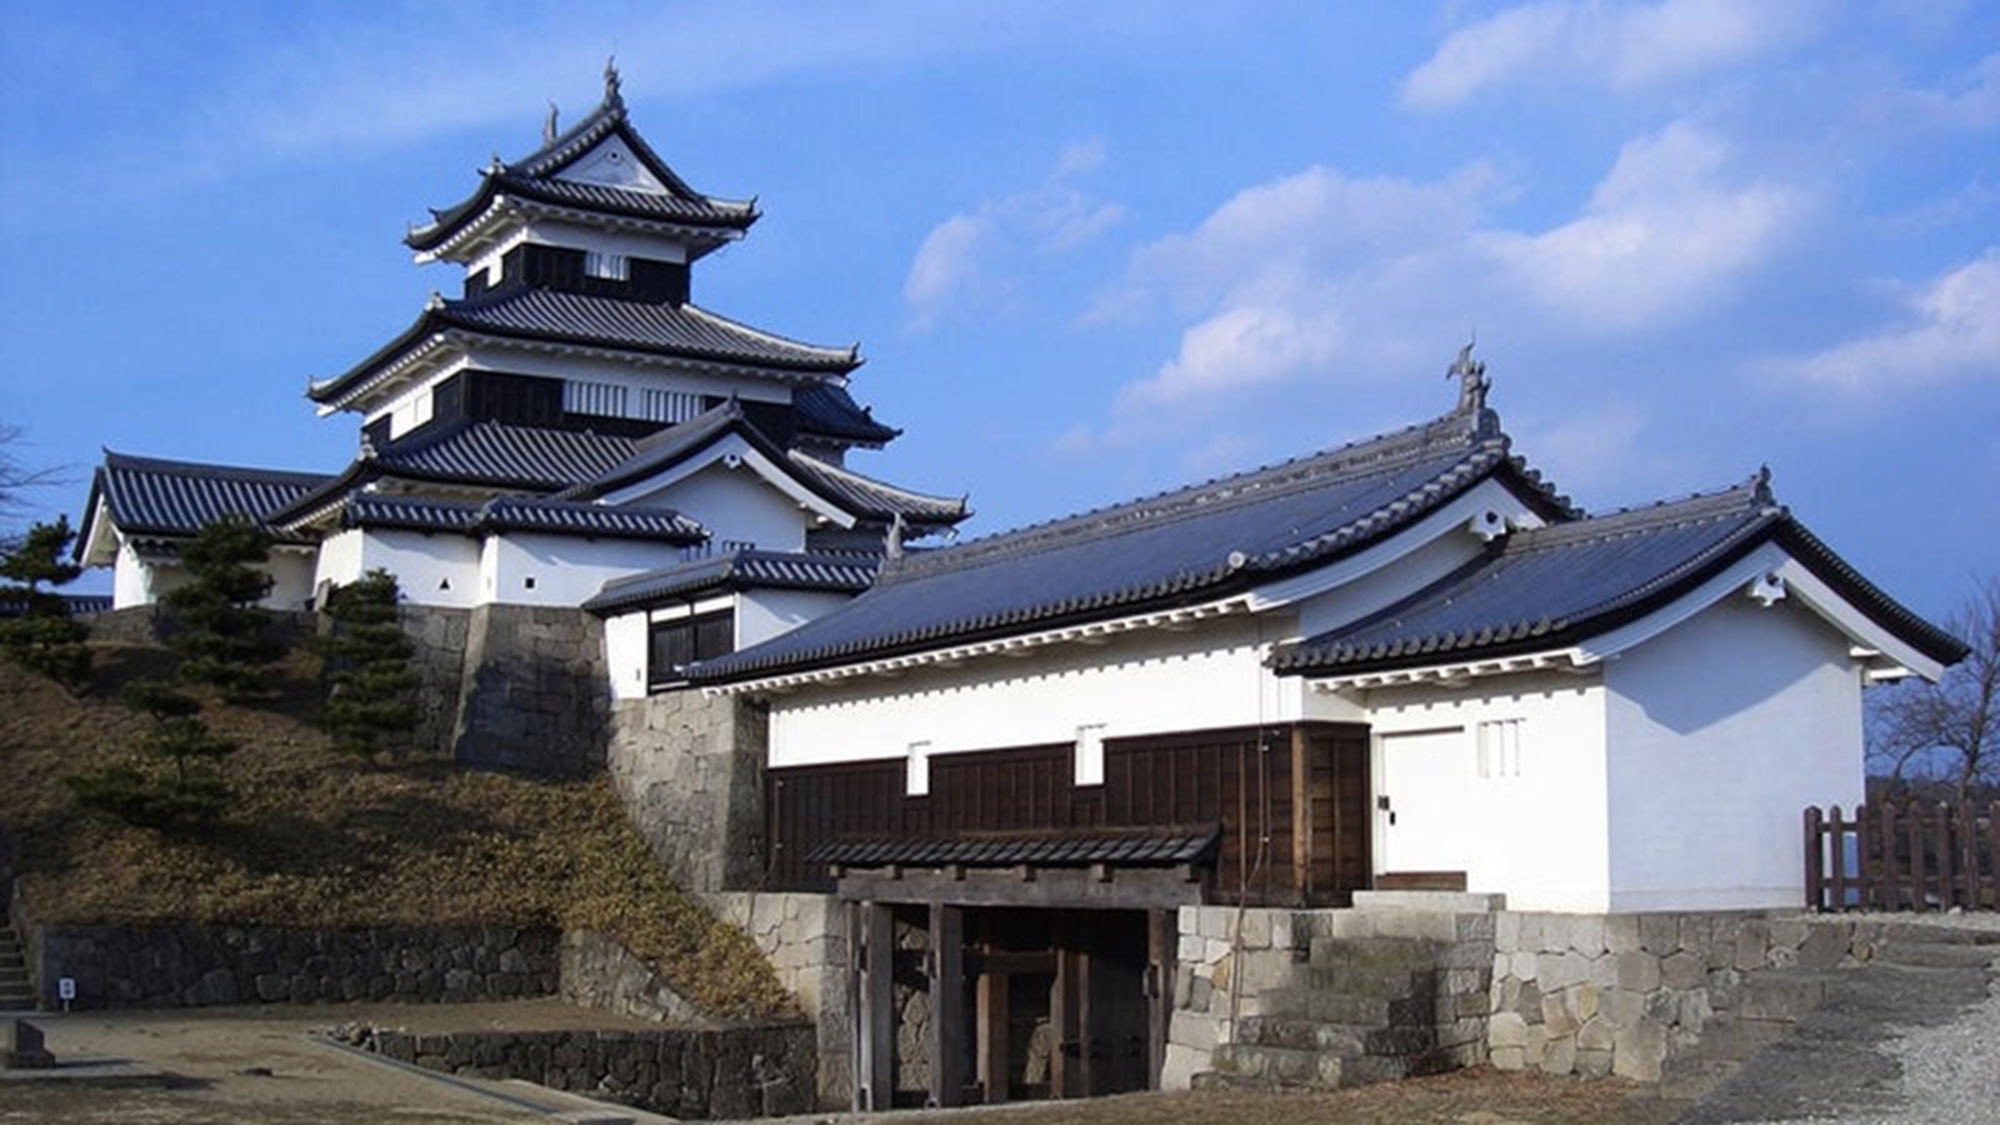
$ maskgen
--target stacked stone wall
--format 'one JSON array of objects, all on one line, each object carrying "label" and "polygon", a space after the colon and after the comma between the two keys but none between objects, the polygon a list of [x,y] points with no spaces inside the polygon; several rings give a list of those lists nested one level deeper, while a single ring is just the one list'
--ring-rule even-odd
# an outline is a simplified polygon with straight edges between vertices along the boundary
[{"label": "stacked stone wall", "polygon": [[576,608],[487,604],[469,610],[462,689],[453,734],[454,758],[462,764],[542,775],[578,777],[603,765],[610,706],[601,620]]},{"label": "stacked stone wall", "polygon": [[399,611],[400,624],[412,642],[411,669],[417,680],[414,696],[418,722],[409,735],[409,746],[418,754],[448,758],[452,755],[454,729],[462,700],[462,688],[465,678],[470,611],[465,609],[404,604]]},{"label": "stacked stone wall", "polygon": [[559,995],[565,1002],[659,1022],[682,1023],[700,1021],[701,1011],[667,985],[651,965],[630,952],[617,940],[593,931],[575,930],[564,933],[560,949]]},{"label": "stacked stone wall", "polygon": [[1313,969],[1330,966],[1329,951],[1378,939],[1434,943],[1428,994],[1407,1001],[1424,1005],[1410,1026],[1367,1046],[1365,1059],[1347,1062],[1341,1084],[1484,1062],[1495,918],[1488,912],[1444,909],[1302,910],[1184,906],[1179,910],[1174,999],[1161,1083],[1166,1090],[1186,1089],[1232,1048],[1255,1047],[1260,1022],[1295,1015]]},{"label": "stacked stone wall", "polygon": [[489,926],[329,929],[265,926],[23,924],[31,978],[42,1007],[56,1007],[59,978],[70,977],[76,984],[75,1006],[82,1009],[188,1007],[243,1004],[375,1001],[446,1002],[554,995],[558,984],[558,934],[552,929]]},{"label": "stacked stone wall", "polygon": [[765,709],[738,696],[707,696],[696,690],[678,690],[618,703],[611,712],[605,763],[635,825],[681,887],[699,894],[746,890],[758,886],[764,865],[764,779],[768,734]]},{"label": "stacked stone wall", "polygon": [[1717,1021],[1796,1022],[1820,997],[1815,982],[1784,970],[1821,971],[1872,959],[1883,940],[1883,926],[1841,920],[1742,913],[1572,915],[1504,912],[1497,916],[1488,1043],[1492,1064],[1503,1069],[1537,1068],[1555,1074],[1615,1075],[1645,1082],[1658,1081],[1667,1060],[1692,1049]]},{"label": "stacked stone wall", "polygon": [[798,999],[802,1010],[814,1026],[818,1058],[816,1080],[818,1109],[844,1109],[852,1104],[852,1014],[846,976],[849,957],[849,917],[846,906],[832,896],[814,894],[733,892],[701,896],[705,904],[720,918],[746,932],[777,971],[781,984]]},{"label": "stacked stone wall", "polygon": [[520,1079],[686,1119],[737,1118],[799,1114],[813,1110],[813,1031],[808,1025],[790,1025],[645,1031],[478,1032],[424,1035],[377,1031],[368,1046],[388,1058],[447,1073],[494,1080]]}]

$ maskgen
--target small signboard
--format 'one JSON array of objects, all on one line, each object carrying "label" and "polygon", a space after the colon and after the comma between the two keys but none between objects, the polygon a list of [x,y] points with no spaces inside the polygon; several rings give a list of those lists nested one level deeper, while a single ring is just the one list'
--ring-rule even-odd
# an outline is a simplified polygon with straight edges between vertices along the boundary
[{"label": "small signboard", "polygon": [[76,983],[74,978],[65,976],[58,979],[58,997],[62,1003],[65,1011],[69,1010],[70,1006],[76,997]]}]

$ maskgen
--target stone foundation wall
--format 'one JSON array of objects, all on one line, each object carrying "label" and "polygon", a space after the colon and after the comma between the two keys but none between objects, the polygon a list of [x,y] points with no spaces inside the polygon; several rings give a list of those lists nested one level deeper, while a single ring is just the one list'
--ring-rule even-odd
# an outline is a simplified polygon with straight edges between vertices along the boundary
[{"label": "stone foundation wall", "polygon": [[679,690],[617,703],[611,713],[606,765],[635,825],[678,883],[695,894],[742,890],[757,887],[764,865],[764,769],[767,757],[768,731],[765,709],[738,696],[709,697],[697,690]]},{"label": "stone foundation wall", "polygon": [[813,1110],[813,1030],[802,1024],[715,1029],[664,1029],[656,1031],[481,1032],[435,1035],[377,1032],[369,1046],[386,1057],[438,1071],[488,1079],[520,1079],[687,1119],[730,1118],[800,1114]]},{"label": "stone foundation wall", "polygon": [[617,940],[593,931],[574,930],[565,932],[560,945],[559,995],[565,1002],[659,1022],[686,1023],[702,1019],[700,1010],[669,987],[649,964],[632,954]]},{"label": "stone foundation wall", "polygon": [[1368,1051],[1377,1058],[1350,1065],[1349,1080],[1475,1065],[1485,1060],[1495,916],[1480,910],[1369,909],[1305,910],[1183,906],[1179,911],[1174,1004],[1161,1080],[1164,1090],[1188,1089],[1196,1075],[1211,1071],[1227,1049],[1255,1046],[1256,1021],[1293,1014],[1280,1001],[1296,1002],[1315,963],[1326,959],[1313,953],[1314,942],[1364,943],[1379,938],[1436,942],[1439,947],[1426,974],[1433,978],[1414,1036],[1397,1032]]},{"label": "stone foundation wall", "polygon": [[418,723],[409,736],[410,745],[419,755],[452,756],[454,730],[461,704],[471,610],[406,604],[399,608],[399,622],[413,644],[411,668],[418,680],[414,695]]},{"label": "stone foundation wall", "polygon": [[31,978],[43,1008],[58,1008],[57,981],[66,976],[75,979],[77,1009],[188,1007],[240,1004],[370,1001],[443,1002],[553,995],[558,983],[557,933],[553,930],[503,927],[372,928],[330,930],[265,926],[124,925],[21,925]]},{"label": "stone foundation wall", "polygon": [[454,757],[463,764],[544,775],[577,777],[603,765],[609,713],[609,683],[599,618],[578,609],[490,604],[469,610],[461,696],[453,732]]},{"label": "stone foundation wall", "polygon": [[1779,974],[1788,969],[1823,970],[1870,959],[1881,940],[1881,928],[1831,918],[1735,913],[1574,915],[1504,912],[1497,915],[1488,1042],[1492,1064],[1502,1069],[1538,1068],[1551,1073],[1611,1074],[1646,1082],[1658,1081],[1666,1061],[1698,1043],[1705,1029],[1718,1020],[1795,1021],[1818,1000],[1817,990],[1794,988]]},{"label": "stone foundation wall", "polygon": [[849,917],[845,905],[831,896],[813,894],[736,892],[700,896],[716,916],[746,932],[774,967],[783,986],[795,996],[815,1029],[817,1109],[827,1110],[847,1109],[852,1103],[852,1014],[846,974],[849,952]]}]

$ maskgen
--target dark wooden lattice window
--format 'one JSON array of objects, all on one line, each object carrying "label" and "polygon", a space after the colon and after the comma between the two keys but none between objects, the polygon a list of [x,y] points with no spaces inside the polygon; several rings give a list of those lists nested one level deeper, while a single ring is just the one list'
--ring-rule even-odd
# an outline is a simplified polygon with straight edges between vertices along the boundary
[{"label": "dark wooden lattice window", "polygon": [[651,624],[649,652],[649,684],[659,686],[683,682],[682,668],[695,661],[725,655],[733,650],[733,612],[721,611]]}]

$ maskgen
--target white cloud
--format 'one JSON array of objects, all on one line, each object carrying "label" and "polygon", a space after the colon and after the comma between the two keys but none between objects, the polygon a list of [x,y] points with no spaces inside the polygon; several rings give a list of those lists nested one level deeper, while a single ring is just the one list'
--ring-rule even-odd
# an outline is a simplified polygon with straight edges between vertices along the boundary
[{"label": "white cloud", "polygon": [[2000,51],[1987,55],[1961,75],[1938,87],[1914,90],[1900,90],[1885,96],[1879,104],[1881,119],[1892,128],[1907,129],[1913,121],[1933,123],[1946,128],[1978,131],[2000,126]]},{"label": "white cloud", "polygon": [[1506,325],[1510,338],[1584,337],[1659,330],[1726,298],[1735,282],[1777,254],[1811,202],[1804,191],[1769,182],[1734,183],[1728,146],[1687,124],[1629,141],[1575,218],[1538,232],[1496,224],[1489,210],[1509,189],[1479,164],[1434,181],[1353,178],[1320,166],[1239,192],[1189,233],[1166,237],[1135,253],[1130,278],[1099,301],[1095,315],[1134,314],[1162,305],[1193,318],[1170,359],[1120,392],[1119,407],[1128,416],[1153,407],[1306,376],[1355,384],[1447,351],[1480,323]]},{"label": "white cloud", "polygon": [[1909,294],[1904,324],[1879,334],[1861,337],[1809,355],[1772,361],[1765,366],[1771,373],[1861,393],[1882,392],[1916,385],[1975,377],[2000,378],[2000,299],[2000,245]]},{"label": "white cloud", "polygon": [[1402,93],[1405,103],[1428,108],[1456,105],[1487,87],[1524,77],[1583,79],[1617,89],[1631,89],[1749,59],[1808,34],[1814,26],[1813,5],[1802,0],[1667,0],[1653,5],[1619,6],[1592,0],[1561,0],[1516,6],[1451,33],[1432,57],[1405,78]]},{"label": "white cloud", "polygon": [[1797,221],[1807,204],[1802,192],[1769,182],[1726,183],[1727,146],[1714,137],[1679,122],[1656,134],[1629,141],[1577,219],[1537,235],[1495,231],[1485,237],[1485,251],[1523,286],[1548,304],[1612,327],[1634,327],[1676,314],[1714,294],[1717,282],[1758,264]]},{"label": "white cloud", "polygon": [[1123,208],[1079,188],[1072,181],[1097,169],[1104,159],[1101,143],[1093,140],[1065,145],[1046,181],[1027,190],[986,200],[970,211],[952,215],[934,226],[917,249],[904,283],[904,300],[912,311],[911,327],[924,330],[955,306],[977,302],[987,307],[1007,301],[1031,268],[1029,259],[1068,253],[1088,243],[1124,217]]}]

